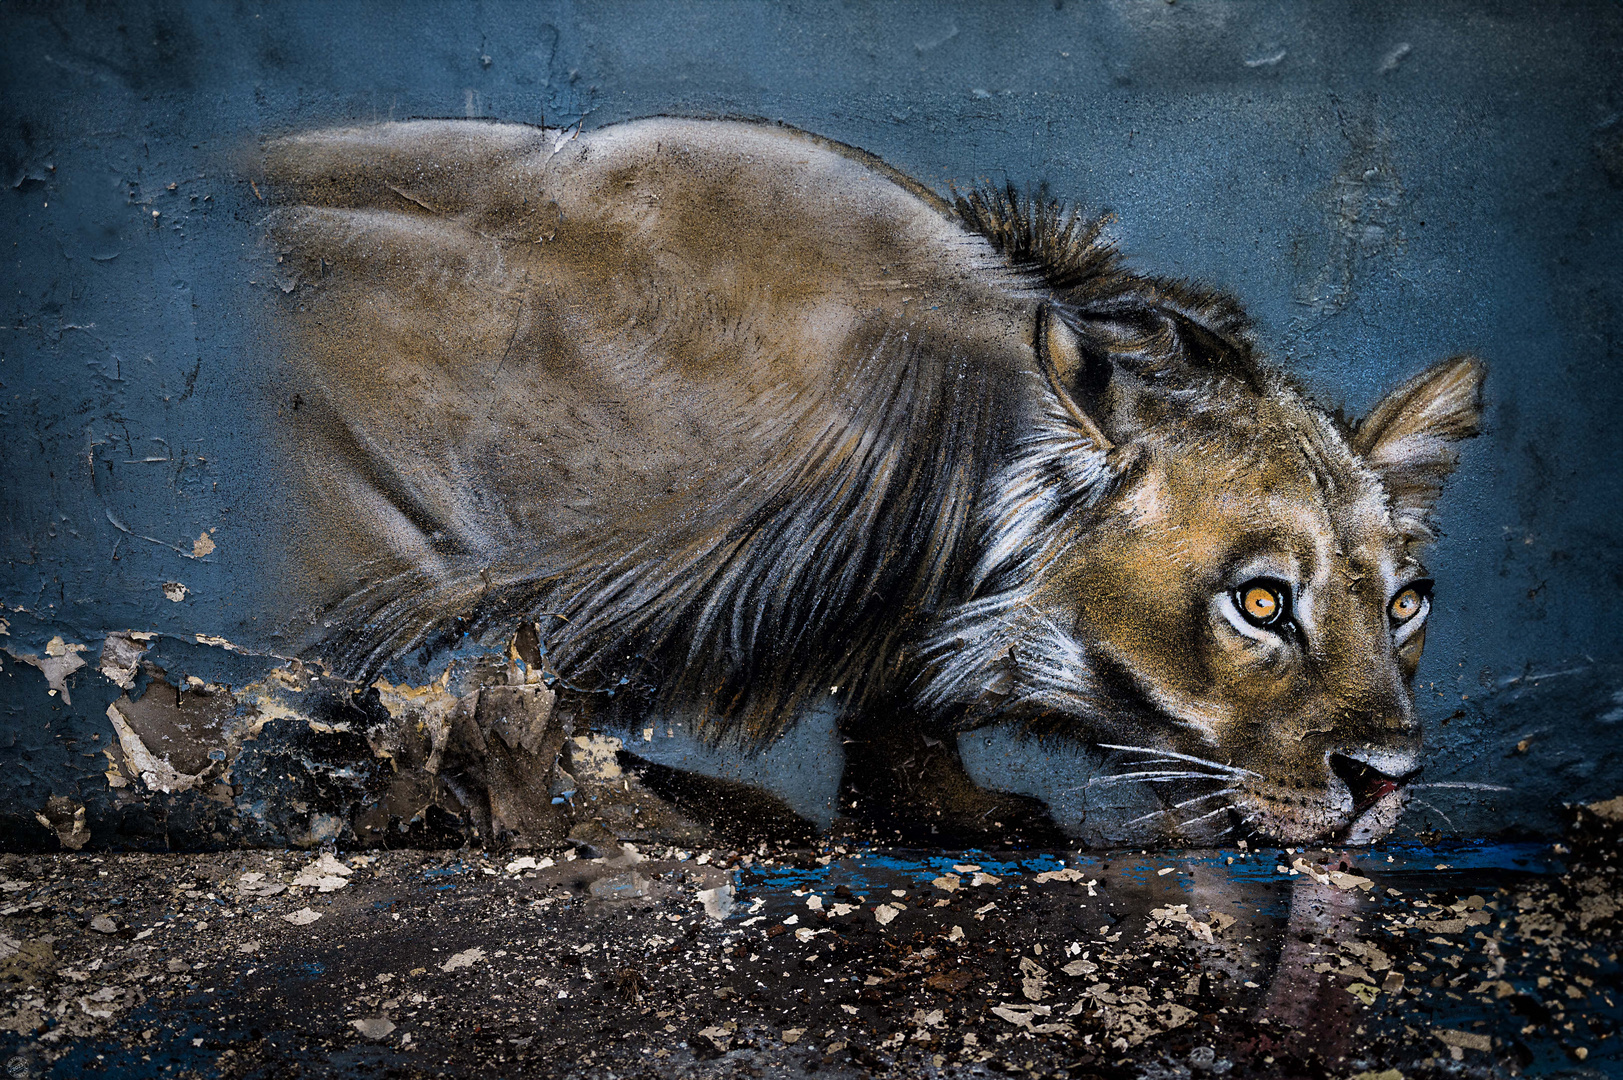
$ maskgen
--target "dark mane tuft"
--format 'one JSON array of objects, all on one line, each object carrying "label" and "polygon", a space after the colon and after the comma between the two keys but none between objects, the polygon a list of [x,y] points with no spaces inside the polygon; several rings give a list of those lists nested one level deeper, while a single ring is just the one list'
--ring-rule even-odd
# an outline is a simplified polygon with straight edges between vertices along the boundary
[{"label": "dark mane tuft", "polygon": [[1215,376],[1232,380],[1254,394],[1262,394],[1270,379],[1255,355],[1251,322],[1238,302],[1224,293],[1179,280],[1141,275],[1128,269],[1114,243],[1103,235],[1111,216],[1088,217],[1078,208],[1048,197],[1045,187],[1026,193],[1009,184],[1003,188],[983,187],[962,195],[954,191],[953,208],[966,227],[986,237],[1016,269],[1036,276],[1051,289],[1065,319],[1106,351],[1112,360],[1141,377],[1185,383]]},{"label": "dark mane tuft", "polygon": [[1034,272],[1055,292],[1065,292],[1117,275],[1126,276],[1118,251],[1102,232],[1112,219],[1107,215],[1090,219],[1077,208],[1048,197],[1045,187],[1023,195],[1012,183],[1003,188],[983,187],[962,195],[953,189],[953,208],[966,227],[982,235],[1017,268]]}]

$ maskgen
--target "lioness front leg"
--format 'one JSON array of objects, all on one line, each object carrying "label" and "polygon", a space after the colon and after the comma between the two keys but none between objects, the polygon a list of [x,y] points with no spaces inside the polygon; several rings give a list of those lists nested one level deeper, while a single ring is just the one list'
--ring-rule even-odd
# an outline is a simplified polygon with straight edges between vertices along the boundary
[{"label": "lioness front leg", "polygon": [[1060,845],[1067,842],[1041,801],[1027,796],[989,791],[977,785],[965,769],[954,735],[927,724],[918,714],[904,708],[880,709],[842,725],[846,759],[840,795],[841,814],[853,831],[890,841],[928,846],[966,847],[1020,845]]}]

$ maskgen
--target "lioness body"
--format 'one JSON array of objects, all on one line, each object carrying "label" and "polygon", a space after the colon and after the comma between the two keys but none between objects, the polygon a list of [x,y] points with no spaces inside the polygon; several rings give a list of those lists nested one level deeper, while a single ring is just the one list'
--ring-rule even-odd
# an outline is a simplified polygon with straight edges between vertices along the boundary
[{"label": "lioness body", "polygon": [[[990,245],[870,168],[803,135],[743,124],[648,121],[572,138],[540,129],[450,124],[403,125],[374,132],[369,150],[406,159],[334,189],[321,183],[359,150],[350,138],[311,139],[281,161],[323,199],[284,218],[278,235],[295,250],[322,253],[294,356],[307,386],[297,439],[327,505],[357,507],[300,557],[326,563],[317,609],[351,596],[358,566],[372,582],[412,577],[412,596],[437,618],[451,613],[427,592],[488,592],[489,584],[589,560],[683,561],[770,488],[795,483],[779,472],[819,453],[861,460],[864,484],[908,483],[894,471],[895,393],[940,400],[942,412],[961,407],[960,376],[1011,387],[1032,366],[1031,325],[1037,294],[1013,274],[1001,286],[977,270],[997,265]],[[366,661],[403,641],[392,632],[336,643],[343,661]],[[421,157],[464,155],[473,141],[471,168],[423,174]],[[921,367],[901,389],[892,377],[897,357]],[[1011,440],[1031,418],[1009,415],[1002,428]],[[854,556],[868,537],[850,536],[844,547]]]},{"label": "lioness body", "polygon": [[[317,134],[275,144],[268,175],[284,201],[273,232],[303,278],[288,300],[296,402],[283,423],[307,476],[314,522],[293,549],[307,648],[352,671],[371,671],[449,631],[502,629],[542,614],[549,655],[573,687],[627,687],[632,705],[762,740],[837,697],[845,718],[903,713],[971,724],[1006,718],[1094,743],[1171,751],[1253,775],[1258,754],[1284,764],[1252,794],[1283,806],[1306,792],[1344,804],[1307,814],[1252,812],[1264,832],[1322,834],[1347,825],[1358,801],[1330,777],[1329,754],[1411,759],[1417,744],[1406,684],[1414,665],[1388,627],[1387,598],[1417,571],[1410,550],[1421,541],[1364,446],[1254,361],[1242,316],[1223,299],[1126,274],[1071,221],[1019,219],[1018,203],[944,202],[865,156],[794,131],[744,123],[647,120],[574,136],[518,126],[433,121]],[[1311,581],[1324,638],[1294,668],[1221,630],[1240,532],[1271,579]],[[1454,411],[1473,409],[1442,441],[1473,427],[1477,370],[1467,365]],[[1436,485],[1427,481],[1410,517],[1421,523]]]}]

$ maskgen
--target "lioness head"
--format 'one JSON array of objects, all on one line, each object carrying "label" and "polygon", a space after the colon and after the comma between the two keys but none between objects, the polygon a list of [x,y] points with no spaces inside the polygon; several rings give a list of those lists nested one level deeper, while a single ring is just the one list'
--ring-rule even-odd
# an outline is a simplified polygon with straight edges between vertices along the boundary
[{"label": "lioness head", "polygon": [[1431,508],[1457,458],[1452,444],[1477,432],[1484,368],[1469,356],[1445,361],[1400,386],[1355,425],[1316,408],[1282,376],[1254,362],[1244,321],[1233,306],[1162,283],[1140,283],[1132,296],[1047,309],[1035,343],[1052,398],[1049,417],[1025,444],[1023,456],[997,479],[975,598],[960,608],[936,642],[926,699],[958,707],[967,727],[1014,718],[1037,732],[1079,737],[1102,749],[1110,772],[1093,782],[1141,784],[1159,800],[1138,824],[1142,831],[1193,843],[1258,835],[1288,842],[1372,840],[1389,829],[1402,807],[1404,782],[1418,771],[1421,740],[1411,690],[1432,604],[1432,582],[1419,556],[1433,534]]}]

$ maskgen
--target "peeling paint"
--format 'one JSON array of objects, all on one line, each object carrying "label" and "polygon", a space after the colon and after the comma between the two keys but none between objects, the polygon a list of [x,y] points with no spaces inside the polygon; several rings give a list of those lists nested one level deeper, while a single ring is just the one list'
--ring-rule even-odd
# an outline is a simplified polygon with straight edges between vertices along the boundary
[{"label": "peeling paint", "polygon": [[265,724],[273,720],[285,719],[309,722],[304,712],[283,700],[283,694],[302,694],[308,687],[311,680],[303,665],[295,662],[287,667],[273,670],[262,679],[243,687],[236,697],[248,707],[253,720],[240,732],[243,738],[251,738],[257,735]]},{"label": "peeling paint", "polygon": [[65,704],[72,705],[71,697],[66,680],[69,675],[86,666],[86,662],[79,654],[86,650],[86,645],[66,643],[61,636],[56,636],[46,645],[44,658],[32,653],[20,653],[9,648],[2,649],[14,659],[38,668],[46,676],[51,694],[60,694]]},{"label": "peeling paint", "polygon": [[396,720],[415,724],[428,735],[431,751],[423,767],[430,773],[437,773],[449,736],[451,716],[461,703],[459,697],[449,692],[450,671],[449,666],[438,680],[423,686],[411,686],[405,683],[395,685],[381,679],[372,684],[385,708]]},{"label": "peeling paint", "polygon": [[104,775],[109,787],[115,789],[127,788],[130,784],[130,779],[124,775],[118,758],[110,747],[103,747],[101,751],[108,761],[108,765]]}]

